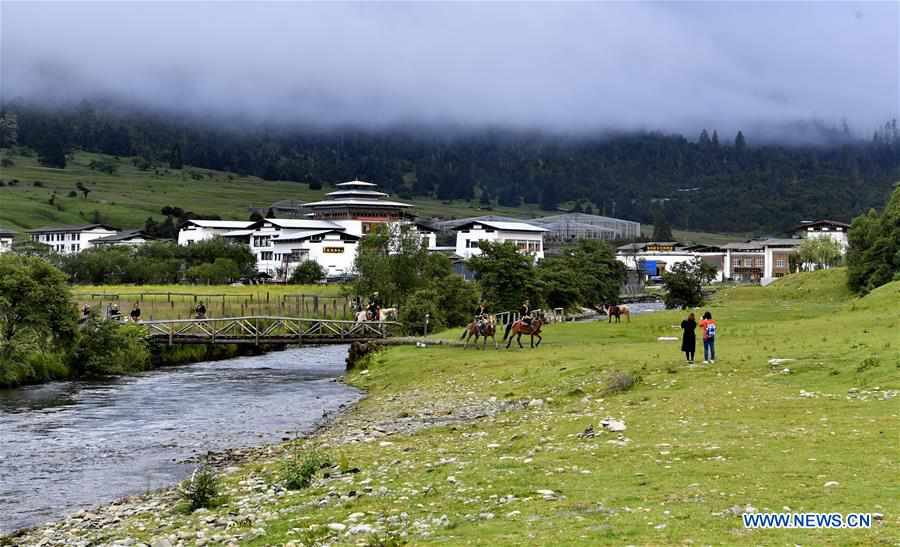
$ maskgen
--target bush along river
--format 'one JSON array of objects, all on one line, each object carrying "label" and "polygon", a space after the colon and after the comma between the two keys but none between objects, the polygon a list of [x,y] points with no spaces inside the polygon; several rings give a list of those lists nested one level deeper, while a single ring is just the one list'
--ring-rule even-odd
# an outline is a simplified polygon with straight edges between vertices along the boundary
[{"label": "bush along river", "polygon": [[295,348],[257,356],[160,369],[134,376],[87,382],[61,382],[0,391],[0,535],[60,518],[69,512],[168,486],[186,477],[196,466],[196,460],[210,452],[275,443],[311,432],[325,417],[358,400],[363,393],[334,380],[344,373],[347,345]]}]

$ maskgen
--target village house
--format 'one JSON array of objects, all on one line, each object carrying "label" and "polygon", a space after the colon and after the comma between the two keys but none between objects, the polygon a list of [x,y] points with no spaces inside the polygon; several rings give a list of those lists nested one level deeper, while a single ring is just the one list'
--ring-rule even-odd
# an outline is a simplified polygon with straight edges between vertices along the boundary
[{"label": "village house", "polygon": [[537,260],[544,259],[543,236],[547,229],[523,222],[484,220],[466,222],[456,227],[456,243],[455,254],[464,259],[482,254],[479,243],[483,241],[494,242],[508,242],[514,244],[520,252],[532,255]]},{"label": "village house", "polygon": [[845,254],[849,245],[848,234],[850,225],[845,223],[831,220],[820,220],[816,221],[802,221],[800,225],[792,229],[791,232],[794,238],[810,239],[819,238],[827,238],[837,242],[840,245],[842,254]]},{"label": "village house", "polygon": [[10,229],[0,228],[0,254],[11,250],[12,246],[16,233]]},{"label": "village house", "polygon": [[48,245],[56,252],[62,254],[75,254],[92,247],[95,240],[118,233],[114,228],[104,224],[85,224],[79,225],[49,226],[31,230],[27,230],[33,241]]},{"label": "village house", "polygon": [[190,245],[196,242],[207,240],[217,236],[222,236],[227,233],[247,228],[254,222],[250,221],[220,220],[188,220],[180,230],[178,236],[178,245]]}]

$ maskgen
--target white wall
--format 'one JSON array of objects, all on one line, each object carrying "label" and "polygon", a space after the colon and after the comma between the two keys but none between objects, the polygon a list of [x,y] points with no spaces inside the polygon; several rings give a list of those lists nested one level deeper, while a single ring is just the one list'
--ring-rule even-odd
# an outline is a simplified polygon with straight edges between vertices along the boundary
[{"label": "white wall", "polygon": [[32,240],[48,245],[55,251],[62,254],[74,254],[92,247],[91,242],[95,239],[115,234],[117,232],[103,228],[93,228],[95,229],[80,231],[67,231],[31,233]]},{"label": "white wall", "polygon": [[[273,261],[258,261],[258,270],[267,272],[274,276],[282,269],[285,278],[290,277],[296,267],[305,260],[311,260],[322,266],[328,277],[347,275],[352,273],[359,242],[355,241],[343,241],[338,233],[325,235],[321,241],[298,241],[274,242],[273,247]],[[285,257],[296,252],[302,256],[298,261],[285,264]]]},{"label": "white wall", "polygon": [[845,254],[848,247],[849,246],[848,235],[846,231],[823,230],[801,232],[803,238],[808,239],[830,239],[839,243],[842,254]]},{"label": "white wall", "polygon": [[11,250],[13,239],[12,237],[0,237],[0,253],[6,252]]},{"label": "white wall", "polygon": [[543,232],[525,232],[496,230],[482,225],[478,228],[471,228],[466,231],[461,230],[457,231],[456,240],[456,254],[466,259],[481,254],[481,250],[478,246],[479,241],[500,242],[510,241],[514,242],[524,241],[536,244],[533,251],[519,250],[523,252],[531,252],[539,260],[544,259]]},{"label": "white wall", "polygon": [[212,228],[200,227],[192,225],[187,225],[179,231],[178,238],[178,245],[185,246],[201,241],[208,240],[234,230],[234,228]]}]

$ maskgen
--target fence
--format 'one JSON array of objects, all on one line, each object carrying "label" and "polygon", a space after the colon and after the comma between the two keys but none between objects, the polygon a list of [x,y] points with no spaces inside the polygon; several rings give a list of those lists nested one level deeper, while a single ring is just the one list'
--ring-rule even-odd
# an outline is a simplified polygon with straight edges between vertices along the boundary
[{"label": "fence", "polygon": [[246,293],[242,294],[206,294],[186,292],[165,292],[137,291],[125,293],[76,293],[75,298],[79,305],[88,305],[102,316],[106,316],[109,306],[116,303],[120,312],[127,315],[133,304],[137,303],[141,310],[141,317],[148,320],[187,319],[194,317],[197,304],[204,303],[207,317],[239,317],[256,315],[297,316],[337,319],[354,319],[353,302],[349,296],[328,296],[301,294]]}]

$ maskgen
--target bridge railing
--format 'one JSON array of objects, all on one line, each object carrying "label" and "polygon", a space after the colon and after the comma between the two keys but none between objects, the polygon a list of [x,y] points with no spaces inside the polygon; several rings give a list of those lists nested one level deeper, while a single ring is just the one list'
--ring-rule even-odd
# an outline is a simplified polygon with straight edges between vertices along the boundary
[{"label": "bridge railing", "polygon": [[232,343],[241,344],[337,342],[390,337],[400,328],[400,323],[391,321],[370,321],[328,320],[317,318],[302,318],[271,316],[246,316],[240,317],[144,321],[136,323],[146,329],[148,337],[174,344],[207,343]]}]

